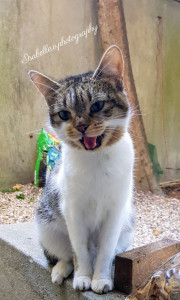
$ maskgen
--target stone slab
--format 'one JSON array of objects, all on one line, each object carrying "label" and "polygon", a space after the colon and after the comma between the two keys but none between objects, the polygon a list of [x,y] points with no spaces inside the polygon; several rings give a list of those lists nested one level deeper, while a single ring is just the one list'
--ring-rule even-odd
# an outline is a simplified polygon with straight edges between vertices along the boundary
[{"label": "stone slab", "polygon": [[99,299],[108,300],[124,300],[126,296],[117,291],[109,293],[105,295],[98,295],[90,291],[82,292],[73,290],[72,285],[72,278],[68,279],[60,286],[52,284],[50,275],[51,269],[48,265],[46,260],[36,238],[35,228],[33,223],[18,223],[20,224],[1,225],[0,230],[0,299],[7,300],[38,300],[42,299],[47,300],[72,300],[76,299],[101,300]]}]

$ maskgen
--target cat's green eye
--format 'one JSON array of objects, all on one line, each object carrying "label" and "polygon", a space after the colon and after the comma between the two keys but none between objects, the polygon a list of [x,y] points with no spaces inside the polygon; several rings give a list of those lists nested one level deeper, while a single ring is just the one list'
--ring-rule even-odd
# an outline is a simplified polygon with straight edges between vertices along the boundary
[{"label": "cat's green eye", "polygon": [[90,109],[91,113],[95,113],[101,111],[104,106],[104,101],[99,101],[97,102],[96,102],[92,105]]},{"label": "cat's green eye", "polygon": [[71,113],[68,111],[61,111],[58,113],[60,118],[65,121],[69,120],[71,117]]}]

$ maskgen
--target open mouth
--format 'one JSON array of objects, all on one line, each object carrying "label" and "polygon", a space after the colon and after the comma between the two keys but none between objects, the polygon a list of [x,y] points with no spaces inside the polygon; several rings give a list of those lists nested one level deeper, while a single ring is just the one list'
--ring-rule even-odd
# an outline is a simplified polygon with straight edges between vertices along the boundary
[{"label": "open mouth", "polygon": [[90,137],[84,136],[80,139],[81,144],[83,145],[86,150],[92,150],[96,149],[100,147],[102,143],[102,139],[104,138],[105,134],[103,133],[102,135],[94,137]]}]

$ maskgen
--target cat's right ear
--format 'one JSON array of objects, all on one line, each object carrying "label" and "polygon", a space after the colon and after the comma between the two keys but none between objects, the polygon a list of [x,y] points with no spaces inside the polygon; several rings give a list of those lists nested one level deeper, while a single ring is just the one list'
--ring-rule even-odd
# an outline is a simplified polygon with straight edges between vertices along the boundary
[{"label": "cat's right ear", "polygon": [[107,49],[102,57],[100,62],[98,66],[93,75],[93,78],[99,78],[104,76],[115,77],[120,80],[123,81],[124,63],[124,62],[121,50],[120,49],[117,45],[112,45]]},{"label": "cat's right ear", "polygon": [[57,82],[38,72],[33,70],[29,70],[28,74],[31,80],[36,87],[44,97],[45,98],[48,105],[49,106],[51,106],[55,97],[54,97],[56,93],[58,94],[57,90],[59,89],[59,86]]}]

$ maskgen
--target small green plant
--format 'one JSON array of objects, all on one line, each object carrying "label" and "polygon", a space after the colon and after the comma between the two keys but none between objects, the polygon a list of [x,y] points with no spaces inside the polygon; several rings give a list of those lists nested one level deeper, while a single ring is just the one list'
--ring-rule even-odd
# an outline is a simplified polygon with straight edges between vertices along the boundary
[{"label": "small green plant", "polygon": [[35,200],[35,198],[33,196],[32,198],[28,200],[28,203],[34,202]]},{"label": "small green plant", "polygon": [[25,197],[23,193],[20,194],[15,197],[18,199],[24,199]]},{"label": "small green plant", "polygon": [[13,193],[18,191],[22,191],[22,189],[15,189],[11,188],[13,189],[5,189],[0,191],[3,193]]},{"label": "small green plant", "polygon": [[0,191],[3,193],[11,193],[12,191],[12,189],[5,189]]},{"label": "small green plant", "polygon": [[15,188],[17,189],[12,189],[12,192],[22,191],[22,189],[19,189]]}]

